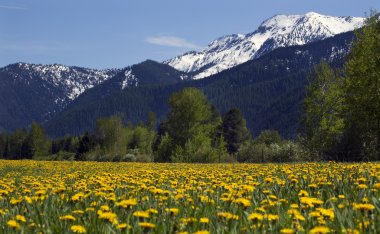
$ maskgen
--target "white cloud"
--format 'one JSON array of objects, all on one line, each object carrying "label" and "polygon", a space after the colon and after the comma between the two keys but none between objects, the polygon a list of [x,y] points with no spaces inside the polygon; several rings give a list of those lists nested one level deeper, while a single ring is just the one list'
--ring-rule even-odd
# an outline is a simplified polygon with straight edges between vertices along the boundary
[{"label": "white cloud", "polygon": [[14,6],[0,5],[0,9],[4,9],[17,10],[26,10],[28,9],[24,7]]},{"label": "white cloud", "polygon": [[157,45],[164,46],[175,47],[182,48],[197,49],[201,48],[201,47],[182,38],[170,36],[153,36],[155,37],[150,37],[146,38],[146,42]]}]

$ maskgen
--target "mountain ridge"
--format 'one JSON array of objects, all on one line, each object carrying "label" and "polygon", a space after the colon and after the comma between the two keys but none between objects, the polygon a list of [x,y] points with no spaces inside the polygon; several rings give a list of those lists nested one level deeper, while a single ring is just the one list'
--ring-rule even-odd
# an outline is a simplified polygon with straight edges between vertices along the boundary
[{"label": "mountain ridge", "polygon": [[190,51],[163,62],[172,66],[178,70],[190,73],[194,79],[200,79],[217,73],[252,59],[257,58],[277,48],[295,45],[301,45],[324,39],[342,33],[353,30],[362,26],[365,18],[355,17],[335,17],[322,15],[314,12],[310,12],[303,15],[288,15],[278,14],[262,22],[258,28],[251,33],[245,34],[233,34],[220,37],[212,42],[202,51]]}]

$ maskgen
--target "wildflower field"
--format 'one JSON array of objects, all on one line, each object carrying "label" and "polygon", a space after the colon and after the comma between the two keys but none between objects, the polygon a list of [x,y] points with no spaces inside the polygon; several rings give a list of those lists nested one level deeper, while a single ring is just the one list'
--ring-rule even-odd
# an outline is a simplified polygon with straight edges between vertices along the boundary
[{"label": "wildflower field", "polygon": [[18,161],[0,161],[0,233],[209,233],[380,233],[380,163],[357,163],[353,164],[329,163],[282,164],[161,164],[121,163],[67,162]]}]

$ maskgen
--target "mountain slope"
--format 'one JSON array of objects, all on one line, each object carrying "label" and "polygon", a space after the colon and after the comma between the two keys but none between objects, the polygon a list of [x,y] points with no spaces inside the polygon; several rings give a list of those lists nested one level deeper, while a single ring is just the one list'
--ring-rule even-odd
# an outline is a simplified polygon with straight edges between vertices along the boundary
[{"label": "mountain slope", "polygon": [[32,121],[45,122],[65,107],[69,103],[86,90],[103,82],[116,74],[119,70],[99,70],[76,67],[71,67],[60,65],[42,65],[22,63],[17,63],[6,66],[0,69],[0,131],[8,131],[16,129],[14,128],[27,127]]},{"label": "mountain slope", "polygon": [[[100,70],[77,67],[70,67],[62,65],[43,65],[20,63],[12,64],[0,69],[0,132],[14,130],[15,128],[26,127],[33,121],[40,122],[45,122],[53,117],[85,91],[98,86],[103,83],[107,83],[99,89],[98,96],[94,96],[95,100],[102,96],[107,95],[108,92],[119,91],[128,87],[142,86],[152,84],[175,83],[187,78],[186,74],[178,71],[167,65],[149,60],[123,69]],[[115,78],[110,81],[113,76]]]},{"label": "mountain slope", "polygon": [[279,130],[283,136],[291,138],[296,136],[301,101],[302,103],[306,82],[306,77],[314,65],[323,59],[337,66],[341,66],[344,57],[349,50],[349,45],[354,38],[354,34],[351,32],[306,45],[280,48],[258,58],[204,79],[179,82],[172,84],[151,85],[138,87],[130,87],[99,98],[101,87],[112,81],[112,79],[97,87],[84,93],[55,118],[46,124],[47,130],[51,136],[59,136],[67,134],[79,134],[84,131],[92,129],[97,118],[119,113],[126,122],[130,121],[136,123],[146,120],[150,110],[156,113],[158,120],[163,120],[168,111],[167,100],[172,93],[187,87],[196,87],[202,89],[210,101],[223,113],[234,107],[239,108],[247,120],[247,125],[253,134],[257,134],[262,130],[269,128]]},{"label": "mountain slope", "polygon": [[298,45],[302,45],[331,37],[344,32],[351,31],[363,25],[364,18],[352,17],[338,17],[326,16],[311,12],[304,15],[277,15],[263,22],[256,31],[245,35],[239,34],[235,34],[222,37],[212,42],[203,50],[199,52],[192,51],[163,62],[181,71],[188,72],[196,79],[204,78],[252,59],[257,58],[277,48]]}]

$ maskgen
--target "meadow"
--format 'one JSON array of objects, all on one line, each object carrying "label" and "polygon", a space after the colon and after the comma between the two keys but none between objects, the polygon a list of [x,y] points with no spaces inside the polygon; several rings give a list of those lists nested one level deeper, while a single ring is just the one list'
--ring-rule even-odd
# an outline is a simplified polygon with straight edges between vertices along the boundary
[{"label": "meadow", "polygon": [[0,160],[0,233],[199,233],[380,233],[380,163],[337,163],[333,162],[319,163],[283,164],[175,164],[129,163],[65,162],[23,161],[8,161]]}]

